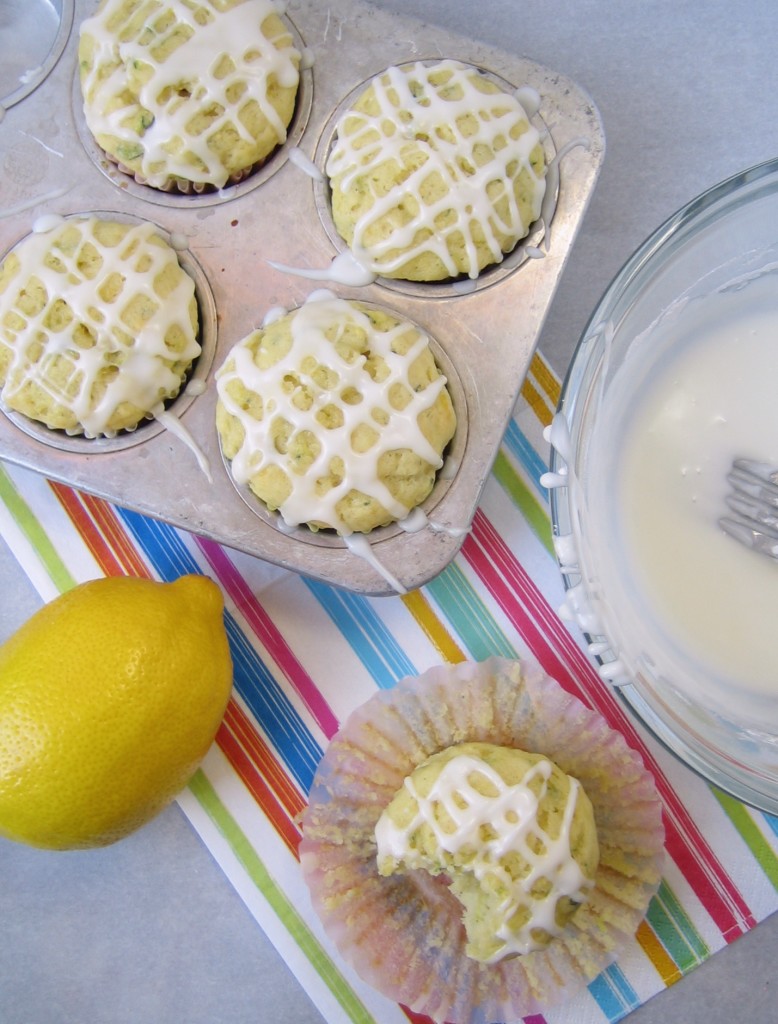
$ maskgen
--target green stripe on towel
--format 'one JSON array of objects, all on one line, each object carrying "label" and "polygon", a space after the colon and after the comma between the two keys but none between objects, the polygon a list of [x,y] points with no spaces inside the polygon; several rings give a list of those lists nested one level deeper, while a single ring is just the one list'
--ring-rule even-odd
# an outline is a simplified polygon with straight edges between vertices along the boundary
[{"label": "green stripe on towel", "polygon": [[710,789],[746,844],[749,848],[766,876],[778,892],[778,857],[759,828],[747,807],[734,798],[723,792],[711,784]]},{"label": "green stripe on towel", "polygon": [[0,463],[0,497],[20,530],[25,536],[35,551],[55,587],[62,593],[72,588],[77,582],[65,565],[46,532],[16,487],[4,466]]},{"label": "green stripe on towel", "polygon": [[710,949],[692,923],[690,919],[666,881],[662,881],[658,893],[650,904],[647,919],[661,943],[683,975],[710,956]]},{"label": "green stripe on towel", "polygon": [[492,470],[494,476],[519,510],[545,548],[553,555],[554,551],[548,511],[536,498],[530,489],[515,470],[502,450],[500,450]]},{"label": "green stripe on towel", "polygon": [[217,794],[201,768],[190,782],[189,789],[225,838],[249,877],[285,927],[354,1024],[375,1024],[374,1019],[351,988],[289,900],[273,880],[261,859]]}]

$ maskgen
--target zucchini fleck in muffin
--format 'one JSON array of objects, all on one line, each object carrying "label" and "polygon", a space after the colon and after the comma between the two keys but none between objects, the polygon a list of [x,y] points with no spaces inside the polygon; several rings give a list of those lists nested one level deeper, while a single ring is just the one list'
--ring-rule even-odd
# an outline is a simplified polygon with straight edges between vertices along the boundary
[{"label": "zucchini fleck in muffin", "polygon": [[455,433],[456,419],[446,380],[436,365],[427,336],[416,326],[389,311],[317,291],[306,303],[266,324],[236,344],[217,374],[218,398],[216,420],[223,451],[237,484],[247,484],[270,511],[278,510],[288,526],[307,524],[312,530],[332,529],[342,535],[364,533],[405,517],[430,494],[447,445]]},{"label": "zucchini fleck in muffin", "polygon": [[29,234],[7,255],[0,268],[0,398],[4,407],[66,433],[96,437],[133,429],[178,394],[190,367],[201,350],[198,340],[198,311],[193,281],[181,267],[176,253],[151,223],[125,223],[88,216],[54,220]]},{"label": "zucchini fleck in muffin", "polygon": [[465,275],[473,279],[513,249],[539,215],[545,190],[545,157],[539,134],[515,94],[505,91],[475,68],[449,59],[430,65],[421,63],[392,67],[376,77],[340,118],[326,168],[331,187],[333,220],[337,229],[358,261],[377,275],[413,281],[438,281]]},{"label": "zucchini fleck in muffin", "polygon": [[301,868],[322,924],[343,958],[380,993],[436,1021],[454,1024],[514,1024],[576,995],[631,942],[661,879],[664,839],[661,804],[654,782],[638,755],[604,719],[567,692],[534,661],[491,658],[481,662],[438,666],[378,693],[353,712],[330,743],[319,766],[302,819]]},{"label": "zucchini fleck in muffin", "polygon": [[299,80],[300,55],[288,30],[269,0],[102,0],[96,14],[81,24],[79,48],[80,77],[86,123],[97,143],[114,162],[141,182],[162,190],[188,192],[219,188],[248,176],[284,141],[294,110]]}]

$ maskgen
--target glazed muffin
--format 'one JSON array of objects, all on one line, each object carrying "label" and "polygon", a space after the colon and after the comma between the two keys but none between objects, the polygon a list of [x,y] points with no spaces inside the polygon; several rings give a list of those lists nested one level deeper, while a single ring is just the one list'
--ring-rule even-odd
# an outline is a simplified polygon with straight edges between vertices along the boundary
[{"label": "glazed muffin", "polygon": [[93,217],[59,218],[26,236],[7,256],[0,267],[0,397],[4,406],[56,430],[93,437],[134,429],[141,421],[161,410],[165,401],[177,396],[193,361],[200,353],[197,304],[194,283],[181,267],[177,255],[152,224],[111,221]]},{"label": "glazed muffin", "polygon": [[169,0],[164,4],[139,5],[133,0],[102,0],[96,14],[80,25],[79,62],[84,115],[89,130],[105,154],[138,181],[163,190],[200,191],[237,182],[259,167],[284,140],[294,112],[299,79],[300,56],[288,31],[270,0]]},{"label": "glazed muffin", "polygon": [[416,767],[379,818],[376,831],[378,873],[386,876],[420,869],[449,878],[449,889],[463,905],[462,919],[467,937],[465,953],[484,964],[546,947],[564,928],[593,886],[600,855],[592,805],[579,783],[542,755],[487,743],[471,742],[449,746]]},{"label": "glazed muffin", "polygon": [[338,121],[334,143],[325,165],[331,188],[333,221],[358,261],[377,275],[414,281],[437,281],[465,275],[475,279],[485,267],[501,261],[525,235],[539,215],[545,190],[545,158],[539,135],[515,94],[507,92],[472,66],[448,60],[430,65],[419,63],[390,68],[375,78]]},{"label": "glazed muffin", "polygon": [[660,882],[664,840],[661,804],[653,780],[638,756],[602,717],[566,692],[533,661],[491,658],[483,662],[439,666],[380,692],[354,711],[330,743],[319,766],[302,821],[301,866],[316,912],[343,959],[383,995],[435,1020],[463,1024],[521,1020],[573,997],[628,947]]},{"label": "glazed muffin", "polygon": [[278,510],[288,526],[307,524],[312,530],[331,529],[340,534],[364,533],[405,517],[429,495],[457,422],[445,379],[437,367],[427,337],[418,327],[386,310],[319,292],[298,308],[271,321],[236,344],[217,374],[218,399],[216,421],[222,449],[236,483],[248,486],[270,511]]}]

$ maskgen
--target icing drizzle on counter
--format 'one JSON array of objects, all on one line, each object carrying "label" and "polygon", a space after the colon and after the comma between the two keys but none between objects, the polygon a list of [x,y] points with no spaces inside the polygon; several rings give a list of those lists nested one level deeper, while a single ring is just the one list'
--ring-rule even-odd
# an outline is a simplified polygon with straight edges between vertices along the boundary
[{"label": "icing drizzle on counter", "polygon": [[[274,80],[284,88],[294,88],[299,80],[299,54],[290,39],[279,49],[260,32],[259,25],[278,10],[270,0],[248,0],[227,10],[189,4],[183,0],[166,0],[154,23],[160,23],[165,13],[173,15],[169,35],[183,31],[191,34],[160,61],[154,57],[154,50],[161,45],[160,35],[151,29],[145,30],[136,38],[126,38],[126,25],[118,34],[114,23],[124,0],[110,0],[104,9],[82,23],[81,35],[89,34],[95,41],[95,54],[92,68],[82,82],[85,118],[93,136],[111,135],[134,147],[142,140],[141,173],[151,186],[162,187],[171,175],[223,187],[230,175],[208,143],[208,139],[227,126],[252,146],[255,140],[237,113],[249,103],[256,103],[281,144],[287,139],[286,127],[267,95],[269,84]],[[116,100],[127,88],[128,70],[142,66],[152,69],[148,81],[138,83],[137,102],[129,106]],[[207,129],[194,134],[189,125],[207,108]],[[139,132],[136,125],[146,110],[153,114],[153,122]],[[228,74],[216,73],[224,57],[229,57],[233,68]],[[205,12],[210,16],[205,25],[197,17]],[[191,159],[192,154],[203,164],[201,168]],[[240,95],[239,108],[231,97]],[[112,67],[111,74],[104,78],[107,67]]]},{"label": "icing drizzle on counter", "polygon": [[[447,380],[442,374],[421,391],[414,391],[408,376],[409,367],[428,346],[428,337],[415,327],[418,338],[403,356],[392,351],[392,341],[408,332],[410,324],[402,320],[387,330],[377,330],[367,315],[352,303],[318,290],[290,317],[292,343],[288,352],[270,367],[257,367],[249,344],[252,334],[236,345],[216,376],[219,397],[226,411],[240,422],[244,439],[230,466],[237,483],[245,484],[262,469],[273,464],[283,470],[293,488],[278,510],[287,525],[294,526],[313,521],[325,524],[344,536],[350,533],[336,512],[337,503],[353,489],[375,498],[396,520],[407,516],[408,508],[396,499],[378,476],[378,463],[383,453],[407,447],[438,469],[444,462],[417,424],[420,414],[435,403]],[[321,446],[306,473],[291,471],[289,458],[275,449],[273,429],[278,416],[291,423],[291,436],[310,430]],[[334,329],[341,331],[354,322],[366,333],[368,352],[384,361],[389,372],[383,380],[375,382],[365,368],[367,356],[359,353],[350,363],[340,355],[325,333]],[[377,440],[366,452],[358,452],[351,446],[351,434],[377,412],[387,422],[377,430]],[[229,385],[234,380],[262,397],[264,417],[257,420],[229,395]],[[341,459],[344,467],[342,482],[322,494],[317,493],[317,478],[327,475],[333,459]],[[316,415],[335,400],[343,421],[336,429],[324,429]],[[313,397],[309,408],[299,408],[289,399],[288,380],[293,379]],[[403,410],[394,409],[388,398],[394,385],[402,386],[411,397]],[[323,388],[312,375],[323,366],[337,375],[336,388]],[[338,396],[359,392],[360,402],[338,401]]]},{"label": "icing drizzle on counter", "polygon": [[[39,219],[32,233],[12,251],[20,262],[18,270],[0,298],[0,326],[14,320],[24,320],[24,329],[7,336],[12,355],[0,397],[9,407],[14,407],[14,396],[31,380],[56,403],[71,411],[88,437],[114,434],[107,426],[117,407],[125,402],[150,412],[164,395],[179,392],[181,376],[170,369],[166,362],[191,361],[201,353],[191,327],[190,305],[194,295],[194,281],[181,270],[177,284],[162,301],[153,289],[154,280],[176,256],[166,245],[148,244],[158,231],[152,223],[132,224],[118,245],[104,245],[95,234],[96,217],[67,220],[54,216]],[[83,348],[74,341],[70,330],[51,330],[47,325],[53,306],[63,300],[72,312],[75,324],[84,323],[94,335],[95,345]],[[130,330],[121,317],[130,301],[144,296],[157,308],[136,333],[130,346],[119,338]],[[19,284],[23,287],[32,278],[39,279],[48,297],[38,314],[18,310]],[[80,382],[74,396],[53,385],[47,368],[61,356],[74,363],[73,377]],[[68,255],[55,245],[58,234],[76,224],[83,237],[74,254]],[[100,273],[90,279],[79,266],[79,255],[87,243],[101,260]],[[122,370],[106,381],[105,392],[96,407],[91,394],[96,382],[119,359]],[[189,341],[184,351],[172,351],[165,342],[167,332],[177,324]],[[101,297],[101,288],[111,278],[123,278],[121,298],[109,303]],[[56,270],[46,262],[53,250],[64,271]],[[42,336],[46,338],[43,358],[38,353]]]},{"label": "icing drizzle on counter", "polygon": [[[481,233],[494,262],[502,261],[503,251],[493,225],[517,241],[528,232],[514,195],[513,181],[525,169],[534,186],[531,222],[538,216],[545,189],[544,177],[537,177],[529,158],[540,138],[516,95],[504,92],[486,93],[477,88],[478,73],[471,67],[447,59],[428,68],[421,62],[405,68],[392,67],[371,82],[379,112],[373,115],[350,108],[339,120],[335,144],[325,166],[327,173],[345,193],[360,179],[369,185],[371,174],[390,160],[405,165],[404,151],[412,140],[423,149],[426,161],[401,184],[382,195],[373,194],[373,205],[357,221],[351,246],[357,259],[376,273],[389,273],[425,251],[434,251],[453,278],[460,273],[449,252],[447,242],[452,233],[462,233],[467,254],[468,277],[479,276],[475,228]],[[400,189],[409,195],[419,210],[406,226],[397,226],[385,240],[368,241],[372,226],[397,206]],[[423,182],[436,172],[448,186],[445,195],[428,204],[422,197]],[[501,221],[489,194],[498,188],[507,201],[507,214]],[[482,146],[491,149],[493,157],[479,167],[473,151]],[[524,121],[528,127],[515,141],[509,137],[510,129]],[[442,73],[450,74],[444,90],[429,79]],[[455,213],[444,229],[435,219],[450,209]],[[420,231],[424,240],[413,242]],[[454,90],[460,98],[448,98]],[[470,135],[474,122],[478,129]]]},{"label": "icing drizzle on counter", "polygon": [[[429,867],[425,857],[412,844],[412,836],[423,825],[429,826],[440,848],[454,857],[467,849],[478,851],[467,869],[480,881],[491,876],[507,894],[500,908],[502,924],[495,935],[504,943],[486,963],[496,962],[511,954],[524,954],[537,947],[531,931],[541,928],[552,936],[562,934],[555,918],[556,903],[564,896],[580,903],[594,883],[586,877],[570,851],[570,831],[580,788],[578,781],[572,777],[559,834],[554,840],[537,824],[538,807],[546,792],[553,765],[545,758],[530,767],[520,783],[508,785],[500,774],[478,757],[463,753],[446,762],[426,797],[419,794],[410,775],[403,783],[417,804],[417,813],[405,827],[398,827],[386,813],[381,816],[375,830],[379,862],[388,857],[410,869]],[[515,850],[531,867],[526,877],[514,879],[502,865],[501,858]],[[531,913],[526,923],[514,932],[508,923],[521,906]],[[470,781],[473,774],[485,777],[496,795],[483,795]],[[533,898],[531,888],[541,879],[547,879],[552,887],[544,899]],[[442,828],[435,814],[439,804],[456,827],[451,834]],[[542,780],[540,795],[535,794],[530,785],[539,776]],[[534,852],[530,841],[536,839],[542,844],[540,854]],[[482,839],[482,826],[488,826],[492,839]]]}]

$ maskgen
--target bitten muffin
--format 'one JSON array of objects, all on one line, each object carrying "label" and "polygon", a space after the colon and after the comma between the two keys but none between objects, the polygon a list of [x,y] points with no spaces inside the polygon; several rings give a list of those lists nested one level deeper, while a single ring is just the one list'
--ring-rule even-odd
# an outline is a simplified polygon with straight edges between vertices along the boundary
[{"label": "bitten muffin", "polygon": [[89,130],[105,153],[136,180],[162,190],[201,191],[239,181],[259,166],[284,140],[293,115],[299,80],[300,56],[288,31],[270,0],[169,0],[164,4],[139,4],[133,0],[103,0],[94,16],[84,21],[80,28],[79,59],[84,116]]},{"label": "bitten muffin", "polygon": [[450,878],[449,889],[463,905],[463,922],[467,936],[466,955],[485,963],[493,963],[505,957],[543,948],[562,931],[593,886],[600,855],[592,805],[579,783],[544,756],[493,744],[472,742],[454,745],[431,756],[411,773],[380,817],[376,829],[378,871],[384,876],[419,869]]},{"label": "bitten muffin", "polygon": [[339,120],[326,171],[331,183],[333,223],[359,262],[378,275],[414,281],[437,281],[465,275],[475,279],[484,268],[498,262],[523,238],[539,215],[545,190],[545,158],[539,135],[515,94],[507,92],[472,66],[448,60],[430,65],[419,63],[390,68],[376,77]]},{"label": "bitten muffin", "polygon": [[306,524],[312,529],[332,529],[340,534],[363,533],[405,517],[431,493],[444,452],[455,431],[456,419],[446,380],[437,367],[426,335],[416,326],[386,310],[319,292],[299,307],[251,333],[234,347],[217,373],[218,398],[216,420],[223,451],[237,484],[246,484],[270,511],[278,510],[288,526]]},{"label": "bitten muffin", "polygon": [[[331,742],[320,762],[302,819],[301,868],[322,925],[343,959],[382,994],[438,1022],[469,1024],[519,1020],[573,997],[630,945],[660,881],[664,842],[661,800],[640,756],[604,718],[567,692],[534,661],[491,658],[483,662],[440,665],[378,693],[351,714]],[[545,921],[525,952],[513,944],[523,929],[519,902]],[[562,901],[562,921],[551,889],[558,868],[569,877],[555,879],[575,910]],[[530,900],[520,897],[515,914],[510,913],[514,876],[519,885],[529,882]],[[519,819],[528,824],[523,849],[507,851],[521,830]],[[523,860],[538,871],[538,889],[524,871]],[[449,830],[448,818],[469,821],[469,828]],[[497,921],[502,903],[507,912],[506,929]]]},{"label": "bitten muffin", "polygon": [[27,236],[7,255],[0,268],[0,399],[6,409],[16,411],[51,428],[93,437],[131,430],[178,394],[192,363],[201,351],[198,339],[198,313],[194,283],[178,262],[177,254],[150,223],[126,223],[90,217],[58,218]]}]

